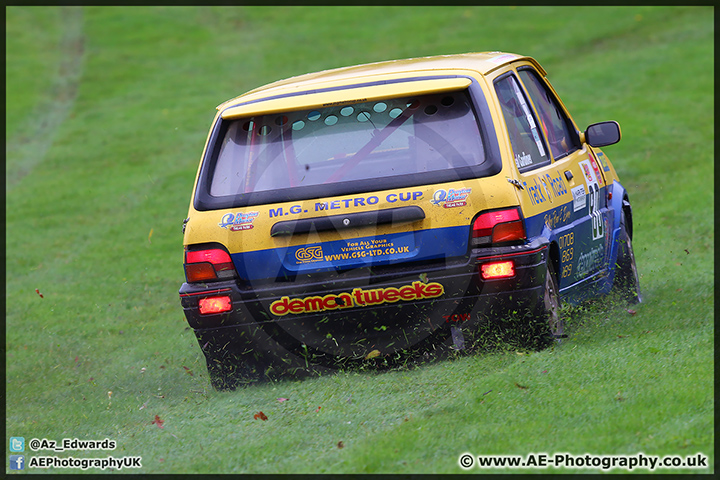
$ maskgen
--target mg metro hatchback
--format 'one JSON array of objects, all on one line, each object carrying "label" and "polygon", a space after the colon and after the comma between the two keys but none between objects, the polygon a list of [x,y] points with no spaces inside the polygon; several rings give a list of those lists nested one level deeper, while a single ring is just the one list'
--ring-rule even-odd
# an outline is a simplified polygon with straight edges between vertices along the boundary
[{"label": "mg metro hatchback", "polygon": [[186,280],[179,292],[184,312],[204,354],[212,384],[219,390],[267,376],[327,371],[373,359],[388,362],[425,352],[469,349],[496,325],[511,330],[529,347],[541,348],[563,335],[560,302],[574,303],[617,289],[628,301],[641,301],[632,245],[632,212],[628,196],[606,154],[599,148],[620,141],[620,125],[610,120],[579,130],[547,79],[545,71],[533,57],[491,52],[390,61],[312,73],[269,84],[219,105],[203,152],[184,229],[184,265]]}]

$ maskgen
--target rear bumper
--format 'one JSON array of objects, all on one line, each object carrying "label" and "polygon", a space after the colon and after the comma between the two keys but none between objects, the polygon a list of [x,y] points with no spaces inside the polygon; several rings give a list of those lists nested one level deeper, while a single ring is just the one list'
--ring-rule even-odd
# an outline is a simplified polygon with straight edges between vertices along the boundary
[{"label": "rear bumper", "polygon": [[[473,250],[472,254],[459,262],[378,270],[362,269],[318,277],[296,278],[292,281],[242,286],[232,281],[201,285],[183,284],[179,293],[186,318],[198,337],[201,347],[212,345],[247,353],[282,355],[311,354],[315,357],[364,358],[370,352],[376,350],[383,354],[427,348],[451,342],[451,325],[470,332],[486,321],[500,321],[509,314],[535,312],[542,306],[548,249],[546,242],[538,240],[528,245]],[[512,259],[515,270],[514,277],[485,281],[478,274],[481,263]],[[232,310],[223,314],[201,315],[198,308],[199,299],[226,294],[231,299]]]}]

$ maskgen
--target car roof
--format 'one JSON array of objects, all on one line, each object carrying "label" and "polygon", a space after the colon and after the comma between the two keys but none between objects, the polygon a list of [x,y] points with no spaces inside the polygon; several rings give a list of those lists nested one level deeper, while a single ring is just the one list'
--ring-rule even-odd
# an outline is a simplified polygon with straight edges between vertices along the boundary
[{"label": "car roof", "polygon": [[401,77],[417,72],[424,72],[442,70],[472,70],[485,75],[509,63],[520,60],[530,61],[544,77],[546,73],[536,60],[531,57],[496,51],[423,57],[378,62],[345,67],[305,74],[277,81],[260,87],[218,105],[217,110],[229,107],[242,102],[261,100],[265,98],[291,92],[310,90],[319,86],[334,83],[359,83],[372,77],[390,76]]}]

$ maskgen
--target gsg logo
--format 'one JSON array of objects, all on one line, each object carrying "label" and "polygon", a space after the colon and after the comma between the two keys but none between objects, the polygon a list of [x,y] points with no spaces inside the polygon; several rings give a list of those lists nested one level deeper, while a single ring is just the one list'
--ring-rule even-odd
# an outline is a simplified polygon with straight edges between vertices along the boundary
[{"label": "gsg logo", "polygon": [[309,262],[321,260],[323,259],[323,254],[321,246],[312,246],[308,247],[299,248],[295,253],[295,258],[300,262]]}]

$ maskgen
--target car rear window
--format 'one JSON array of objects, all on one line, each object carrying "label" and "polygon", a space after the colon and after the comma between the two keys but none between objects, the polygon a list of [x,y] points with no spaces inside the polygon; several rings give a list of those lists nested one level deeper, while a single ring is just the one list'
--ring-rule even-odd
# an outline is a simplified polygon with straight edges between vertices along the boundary
[{"label": "car rear window", "polygon": [[[222,121],[204,176],[205,190],[209,195],[205,203],[215,203],[215,207],[317,197],[321,194],[344,193],[360,190],[376,190],[384,184],[391,185],[429,183],[438,180],[436,172],[469,169],[476,171],[488,161],[487,149],[483,141],[482,129],[467,90],[433,94],[332,105],[321,108],[272,114]],[[356,185],[347,191],[326,188],[326,186]]]}]

